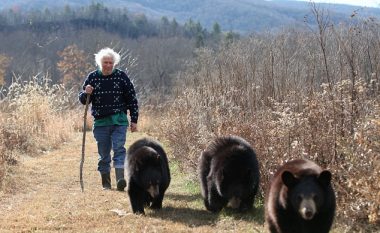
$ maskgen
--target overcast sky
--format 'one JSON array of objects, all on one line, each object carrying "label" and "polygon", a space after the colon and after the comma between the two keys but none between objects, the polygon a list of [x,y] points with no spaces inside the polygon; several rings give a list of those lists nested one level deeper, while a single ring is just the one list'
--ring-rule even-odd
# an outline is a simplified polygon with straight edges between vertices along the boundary
[{"label": "overcast sky", "polygon": [[[380,8],[380,0],[313,0],[313,2],[333,3],[340,4],[344,4],[361,6],[374,7]],[[309,0],[300,0],[303,1],[311,1]]]}]

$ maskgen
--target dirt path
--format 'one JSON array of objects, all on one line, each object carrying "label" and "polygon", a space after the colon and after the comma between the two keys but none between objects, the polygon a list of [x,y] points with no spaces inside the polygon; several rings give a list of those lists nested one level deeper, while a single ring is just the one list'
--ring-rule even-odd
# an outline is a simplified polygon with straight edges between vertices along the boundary
[{"label": "dirt path", "polygon": [[[171,163],[172,181],[165,197],[163,210],[157,212],[147,211],[147,216],[140,216],[132,214],[127,193],[116,191],[113,170],[111,174],[113,187],[113,191],[102,191],[100,177],[96,169],[97,158],[96,147],[91,132],[87,134],[86,155],[84,166],[84,183],[85,193],[81,192],[79,181],[79,165],[81,154],[81,134],[78,134],[72,143],[63,145],[59,150],[49,152],[33,158],[24,157],[18,167],[19,171],[14,179],[16,180],[14,193],[0,196],[0,232],[262,232],[262,220],[258,220],[251,214],[244,216],[226,213],[218,215],[210,214],[204,210],[200,196],[191,189],[196,190],[191,182],[187,182],[181,174],[177,174]],[[127,145],[144,135],[140,133],[128,134]]]}]

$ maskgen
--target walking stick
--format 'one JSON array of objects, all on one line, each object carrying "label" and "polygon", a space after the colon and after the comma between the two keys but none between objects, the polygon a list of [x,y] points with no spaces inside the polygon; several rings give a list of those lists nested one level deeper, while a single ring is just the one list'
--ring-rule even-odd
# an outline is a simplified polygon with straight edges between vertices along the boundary
[{"label": "walking stick", "polygon": [[82,147],[82,154],[80,164],[80,179],[81,191],[84,192],[83,175],[83,168],[85,152],[85,144],[86,132],[87,114],[89,103],[90,98],[90,94],[87,94],[86,101],[84,116],[83,130]]}]

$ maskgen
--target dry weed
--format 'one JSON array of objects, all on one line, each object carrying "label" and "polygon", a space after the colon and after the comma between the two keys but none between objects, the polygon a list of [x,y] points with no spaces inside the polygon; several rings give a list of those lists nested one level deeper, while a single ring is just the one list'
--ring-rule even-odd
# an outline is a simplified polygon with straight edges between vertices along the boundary
[{"label": "dry weed", "polygon": [[47,76],[42,76],[38,75],[31,78],[29,81],[23,82],[17,79],[11,84],[7,90],[2,89],[2,98],[0,104],[2,111],[0,118],[0,165],[3,169],[0,175],[0,181],[3,181],[7,170],[7,166],[16,164],[19,156],[22,154],[33,155],[53,149],[69,139],[74,131],[75,120],[76,111],[70,109],[72,95],[70,90],[65,90],[63,85],[52,85]]},{"label": "dry weed", "polygon": [[[321,57],[313,46],[307,47],[312,43],[307,34],[300,34],[261,38],[255,37],[251,39],[233,44],[217,52],[207,49],[200,49],[197,54],[197,58],[178,79],[178,89],[173,91],[173,98],[149,110],[161,124],[151,128],[154,133],[169,140],[173,153],[183,169],[195,177],[198,157],[203,149],[213,137],[230,134],[242,136],[250,142],[258,154],[262,179],[262,194],[264,195],[272,175],[279,165],[289,160],[301,157],[314,160],[323,167],[331,170],[334,175],[334,184],[338,200],[337,218],[340,223],[345,224],[354,231],[366,229],[368,222],[370,229],[379,227],[379,207],[379,136],[379,83],[375,72],[370,81],[358,75],[350,76],[349,68],[336,61],[336,56],[328,57],[330,67],[337,68],[332,74],[342,78],[329,80],[332,83],[324,83]],[[335,49],[334,45],[328,44],[329,49]],[[328,43],[332,43],[332,37]]]}]

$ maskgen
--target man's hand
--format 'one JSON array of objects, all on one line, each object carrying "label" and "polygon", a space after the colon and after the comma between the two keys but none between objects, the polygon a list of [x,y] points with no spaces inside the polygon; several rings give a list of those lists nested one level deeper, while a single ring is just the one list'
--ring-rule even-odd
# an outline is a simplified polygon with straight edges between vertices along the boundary
[{"label": "man's hand", "polygon": [[131,130],[131,132],[137,132],[138,131],[137,127],[137,123],[135,123],[131,122],[130,128]]},{"label": "man's hand", "polygon": [[85,88],[85,93],[87,94],[91,94],[92,93],[94,88],[90,85],[87,85]]}]

